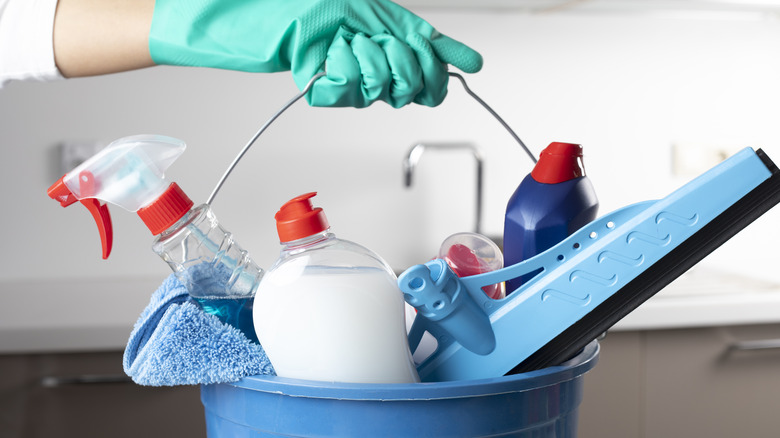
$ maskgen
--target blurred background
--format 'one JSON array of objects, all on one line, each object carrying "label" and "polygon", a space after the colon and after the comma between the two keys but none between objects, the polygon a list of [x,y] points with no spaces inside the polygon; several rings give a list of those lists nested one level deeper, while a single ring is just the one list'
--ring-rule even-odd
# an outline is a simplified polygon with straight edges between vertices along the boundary
[{"label": "blurred background", "polygon": [[[780,161],[780,2],[695,0],[671,1],[631,0],[554,1],[512,0],[400,0],[442,32],[473,47],[484,56],[484,70],[465,79],[514,129],[536,155],[553,140],[584,145],[586,170],[600,198],[600,215],[636,202],[660,198],[744,147],[761,148]],[[115,75],[41,83],[10,83],[0,91],[0,185],[4,190],[0,262],[0,363],[28,379],[33,367],[43,375],[67,375],[58,364],[80,354],[114,354],[99,360],[116,364],[132,325],[170,269],[150,250],[152,236],[136,216],[111,205],[115,248],[109,260],[101,260],[98,234],[91,216],[79,205],[64,210],[46,196],[46,189],[82,157],[122,136],[159,133],[185,140],[189,149],[166,173],[197,203],[204,202],[233,157],[269,116],[298,91],[289,73],[263,75],[195,68],[158,67]],[[409,106],[397,111],[382,103],[361,110],[312,108],[301,101],[274,123],[242,160],[212,205],[218,217],[261,266],[268,268],[280,252],[273,217],[283,202],[305,192],[318,191],[315,204],[324,208],[335,233],[379,252],[398,272],[434,257],[445,236],[474,228],[476,185],[475,159],[468,150],[426,150],[417,165],[412,186],[405,188],[401,163],[415,144],[471,143],[485,160],[481,232],[500,238],[507,200],[533,164],[507,132],[453,80],[444,103],[436,108]],[[729,418],[744,435],[773,436],[771,406],[746,407],[743,399],[761,396],[780,363],[777,350],[763,350],[751,358],[737,357],[740,368],[733,374],[759,383],[746,383],[728,375],[735,363],[705,378],[733,340],[778,338],[780,272],[774,250],[780,242],[780,211],[774,209],[706,259],[673,292],[664,291],[627,318],[603,343],[602,361],[589,380],[581,415],[582,436],[686,436],[680,430],[696,430],[698,436],[735,436],[712,418]],[[8,382],[0,408],[2,436],[68,436],[62,423],[53,435],[28,421],[21,397],[62,408],[68,399],[39,389],[26,393]],[[704,382],[699,387],[683,375],[691,357],[674,366],[667,361],[710,339],[718,345],[700,355],[704,365],[689,372]],[[184,397],[197,409],[196,387]],[[672,391],[690,382],[684,395],[665,391]],[[704,407],[702,400],[725,404]]]}]

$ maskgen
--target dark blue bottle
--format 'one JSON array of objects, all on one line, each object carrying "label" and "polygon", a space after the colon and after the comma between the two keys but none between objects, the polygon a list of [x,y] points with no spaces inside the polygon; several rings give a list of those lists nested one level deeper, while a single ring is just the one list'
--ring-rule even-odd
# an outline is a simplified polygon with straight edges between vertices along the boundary
[{"label": "dark blue bottle", "polygon": [[[582,145],[554,142],[543,150],[537,163],[532,171],[521,183],[508,202],[505,218],[503,244],[504,266],[510,266],[543,252],[561,241],[578,229],[596,218],[598,207],[598,201],[593,187],[590,181],[585,175],[582,159]],[[507,282],[506,287],[507,295],[516,289],[536,273],[532,273]]]}]

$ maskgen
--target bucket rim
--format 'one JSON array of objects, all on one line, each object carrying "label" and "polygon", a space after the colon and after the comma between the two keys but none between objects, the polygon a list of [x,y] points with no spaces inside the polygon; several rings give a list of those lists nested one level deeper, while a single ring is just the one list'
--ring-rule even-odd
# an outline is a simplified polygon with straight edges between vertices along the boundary
[{"label": "bucket rim", "polygon": [[235,382],[225,384],[239,389],[281,394],[294,397],[301,397],[346,400],[379,400],[384,401],[421,399],[425,400],[458,398],[484,396],[537,389],[573,380],[584,374],[596,365],[600,349],[599,342],[595,340],[590,343],[575,357],[559,365],[520,374],[492,378],[454,381],[399,384],[371,384],[315,381],[263,375],[249,376]]}]

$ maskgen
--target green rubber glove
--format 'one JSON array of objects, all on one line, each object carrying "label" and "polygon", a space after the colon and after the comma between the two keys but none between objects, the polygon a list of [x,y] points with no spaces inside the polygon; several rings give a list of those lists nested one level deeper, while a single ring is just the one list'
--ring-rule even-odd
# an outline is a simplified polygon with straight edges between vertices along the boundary
[{"label": "green rubber glove", "polygon": [[291,70],[297,86],[302,89],[315,74],[324,70],[328,75],[317,80],[306,98],[312,106],[341,106],[366,107],[379,99],[397,108],[412,102],[429,106],[439,105],[446,95],[448,79],[447,63],[469,74],[479,71],[483,60],[478,53],[463,44],[437,32],[429,23],[398,5],[387,0],[156,0],[149,40],[150,57],[158,64],[210,67],[251,72],[273,72]]}]

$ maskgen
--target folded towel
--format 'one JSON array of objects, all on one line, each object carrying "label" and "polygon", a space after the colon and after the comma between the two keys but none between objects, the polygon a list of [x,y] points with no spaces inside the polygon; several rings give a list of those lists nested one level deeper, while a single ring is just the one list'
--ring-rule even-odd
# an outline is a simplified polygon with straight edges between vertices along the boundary
[{"label": "folded towel", "polygon": [[163,386],[222,383],[236,381],[246,376],[262,374],[275,374],[273,368],[261,346],[251,341],[239,330],[220,321],[216,316],[205,313],[190,300],[186,288],[171,274],[152,296],[149,304],[143,311],[134,327],[124,354],[124,370],[138,384],[152,386]]}]

